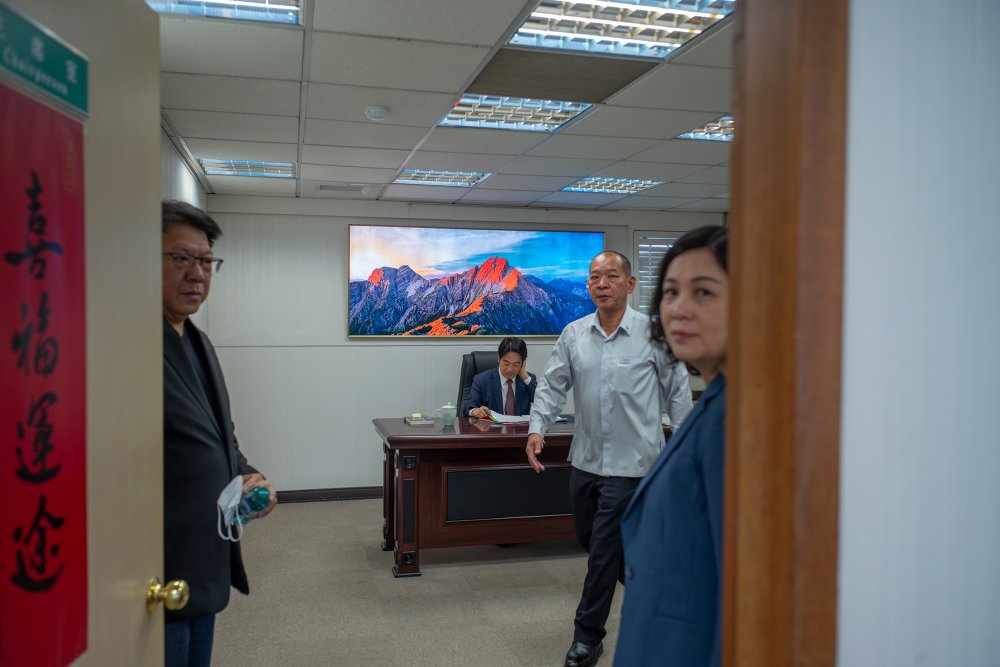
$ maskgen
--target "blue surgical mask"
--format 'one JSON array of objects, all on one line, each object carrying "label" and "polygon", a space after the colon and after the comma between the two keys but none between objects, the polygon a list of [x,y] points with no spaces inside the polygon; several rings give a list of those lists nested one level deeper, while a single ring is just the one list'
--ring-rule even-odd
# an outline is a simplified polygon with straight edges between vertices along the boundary
[{"label": "blue surgical mask", "polygon": [[237,474],[221,492],[217,501],[218,521],[217,529],[221,538],[228,541],[237,542],[241,539],[243,530],[243,522],[240,516],[240,502],[242,498],[243,477]]}]

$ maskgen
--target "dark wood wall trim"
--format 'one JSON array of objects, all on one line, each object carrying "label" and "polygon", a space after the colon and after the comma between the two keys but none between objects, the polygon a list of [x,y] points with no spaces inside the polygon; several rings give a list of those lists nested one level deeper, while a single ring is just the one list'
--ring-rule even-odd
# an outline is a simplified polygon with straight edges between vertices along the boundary
[{"label": "dark wood wall trim", "polygon": [[837,561],[839,498],[839,447],[846,115],[848,0],[749,0],[739,6],[734,51],[734,113],[737,125],[732,178],[731,260],[732,291],[727,420],[727,481],[723,621],[723,665],[729,667],[836,666]]}]

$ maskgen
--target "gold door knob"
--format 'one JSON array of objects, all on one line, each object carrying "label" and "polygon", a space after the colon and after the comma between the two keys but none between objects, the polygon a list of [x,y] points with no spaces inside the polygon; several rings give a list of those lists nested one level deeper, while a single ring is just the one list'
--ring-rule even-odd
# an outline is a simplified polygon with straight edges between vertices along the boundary
[{"label": "gold door knob", "polygon": [[146,597],[146,604],[147,612],[151,614],[155,611],[157,603],[162,602],[167,610],[175,611],[184,608],[189,600],[190,594],[189,586],[185,580],[173,580],[162,586],[158,578],[154,576],[148,582]]}]

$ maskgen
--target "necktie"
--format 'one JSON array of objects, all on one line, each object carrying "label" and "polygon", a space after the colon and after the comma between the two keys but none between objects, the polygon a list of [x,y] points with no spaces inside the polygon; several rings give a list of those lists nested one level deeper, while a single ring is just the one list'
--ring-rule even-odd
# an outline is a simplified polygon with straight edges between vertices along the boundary
[{"label": "necktie", "polygon": [[507,382],[507,387],[505,405],[505,414],[510,415],[516,415],[516,408],[512,380],[508,379]]}]

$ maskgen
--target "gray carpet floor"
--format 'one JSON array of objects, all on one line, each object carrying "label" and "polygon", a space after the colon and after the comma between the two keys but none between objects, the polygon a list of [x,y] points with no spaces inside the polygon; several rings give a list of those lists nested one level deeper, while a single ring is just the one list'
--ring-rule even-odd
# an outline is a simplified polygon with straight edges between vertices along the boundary
[{"label": "gray carpet floor", "polygon": [[[573,618],[586,570],[586,554],[573,543],[520,544],[505,548],[491,546],[425,550],[420,553],[422,577],[395,579],[391,573],[392,553],[380,549],[382,519],[381,500],[342,501],[280,505],[269,518],[249,524],[242,540],[252,594],[245,597],[234,591],[228,608],[217,619],[213,665],[217,667],[410,666],[560,666],[572,641]],[[623,590],[619,586],[609,621],[602,666],[611,666]]]}]

